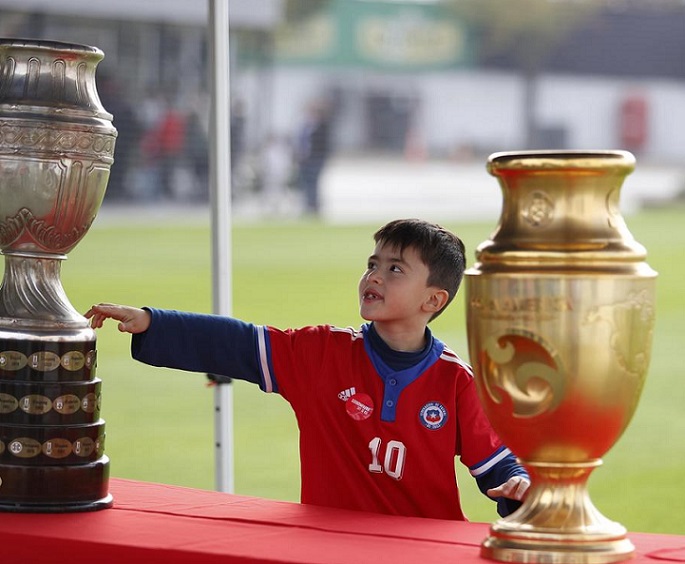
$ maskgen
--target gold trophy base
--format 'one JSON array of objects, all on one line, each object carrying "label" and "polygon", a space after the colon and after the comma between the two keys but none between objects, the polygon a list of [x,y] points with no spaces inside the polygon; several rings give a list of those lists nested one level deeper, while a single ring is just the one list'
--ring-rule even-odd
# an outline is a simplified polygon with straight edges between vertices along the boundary
[{"label": "gold trophy base", "polygon": [[524,463],[531,477],[531,486],[525,501],[515,513],[494,523],[490,529],[490,535],[481,545],[481,556],[495,561],[510,562],[568,564],[602,564],[622,561],[633,557],[635,548],[626,536],[627,532],[623,526],[606,518],[595,508],[589,497],[586,484],[592,470],[602,463],[599,459],[585,463]]},{"label": "gold trophy base", "polygon": [[540,537],[520,538],[499,538],[492,536],[487,539],[481,547],[481,556],[493,560],[509,562],[559,564],[571,563],[578,564],[597,564],[618,562],[631,558],[634,553],[634,546],[627,538],[591,542],[578,540],[574,541],[559,535],[551,535],[548,539]]}]

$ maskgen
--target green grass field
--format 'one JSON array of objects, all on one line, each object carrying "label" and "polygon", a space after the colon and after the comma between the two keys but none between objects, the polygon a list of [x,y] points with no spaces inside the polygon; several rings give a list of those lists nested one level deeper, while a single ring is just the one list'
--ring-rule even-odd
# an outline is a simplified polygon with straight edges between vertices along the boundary
[{"label": "green grass field", "polygon": [[[649,377],[636,414],[629,428],[590,479],[592,499],[605,516],[619,521],[632,531],[685,534],[685,498],[680,487],[685,476],[685,374],[680,353],[685,333],[685,294],[680,287],[685,274],[685,209],[646,211],[627,218],[632,234],[649,249],[648,263],[659,272],[657,326]],[[210,489],[214,488],[214,394],[204,376],[148,367],[129,359],[129,337],[118,332],[113,322],[98,332],[99,375],[103,380],[103,416],[107,424],[107,446],[112,476]],[[379,226],[329,226],[314,221],[275,224],[233,225],[233,312],[238,318],[284,327],[323,322],[357,326],[361,322],[357,309],[356,284],[373,247],[372,232]],[[82,313],[94,302],[103,301],[210,312],[211,308],[211,225],[172,217],[146,224],[128,219],[98,221],[62,267],[62,282],[72,303]],[[288,407],[280,397],[261,393],[256,386],[238,382],[233,385],[234,397],[236,493],[297,501],[299,482],[296,425]],[[463,301],[459,299],[434,323],[433,332],[467,358]],[[491,521],[496,518],[494,505],[476,490],[472,479],[457,463],[465,510],[471,520]],[[488,237],[494,223],[445,224],[463,237],[472,263],[474,246]]]}]

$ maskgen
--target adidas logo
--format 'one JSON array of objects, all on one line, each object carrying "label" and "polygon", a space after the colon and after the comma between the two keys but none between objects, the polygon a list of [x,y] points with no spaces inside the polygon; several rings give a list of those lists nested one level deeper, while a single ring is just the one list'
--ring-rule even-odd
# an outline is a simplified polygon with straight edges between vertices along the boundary
[{"label": "adidas logo", "polygon": [[343,401],[346,401],[351,397],[356,394],[355,386],[342,391],[338,393],[338,398]]}]

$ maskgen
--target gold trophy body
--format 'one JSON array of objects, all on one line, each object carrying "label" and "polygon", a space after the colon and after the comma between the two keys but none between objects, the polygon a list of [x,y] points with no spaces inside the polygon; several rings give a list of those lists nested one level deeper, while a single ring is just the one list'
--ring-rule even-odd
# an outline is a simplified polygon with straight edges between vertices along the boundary
[{"label": "gold trophy body", "polygon": [[656,273],[645,263],[646,251],[630,234],[618,209],[621,184],[635,166],[634,156],[622,151],[496,153],[488,158],[488,172],[499,179],[504,199],[499,224],[489,240],[478,246],[475,265],[466,272],[467,325],[470,356],[483,406],[494,428],[531,474],[531,489],[519,511],[494,523],[481,548],[481,555],[498,561],[600,563],[629,559],[634,550],[623,526],[604,517],[592,504],[587,491],[587,478],[627,427],[639,401],[649,362],[655,314],[654,303]]},{"label": "gold trophy body", "polygon": [[113,497],[108,493],[109,459],[104,453],[105,423],[100,417],[101,382],[96,376],[96,333],[70,303],[60,281],[61,263],[84,236],[95,219],[105,193],[117,134],[110,115],[102,106],[96,90],[95,71],[104,53],[95,47],[49,41],[0,39],[0,247],[6,264],[0,294],[0,511],[33,512],[87,511],[110,507]]}]

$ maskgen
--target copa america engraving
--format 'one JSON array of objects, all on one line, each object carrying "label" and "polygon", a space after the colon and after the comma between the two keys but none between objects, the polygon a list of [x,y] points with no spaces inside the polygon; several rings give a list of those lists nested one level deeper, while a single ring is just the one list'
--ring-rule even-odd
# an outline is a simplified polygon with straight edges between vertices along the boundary
[{"label": "copa america engraving", "polygon": [[73,308],[60,281],[61,263],[84,236],[95,219],[106,191],[117,132],[97,93],[95,72],[105,54],[96,47],[52,41],[0,39],[0,249],[4,257],[4,276],[0,290],[0,510],[23,512],[58,512],[95,510],[110,507],[113,499],[108,492],[109,460],[104,453],[105,423],[100,417],[101,382],[96,376],[96,336],[85,318]]}]

